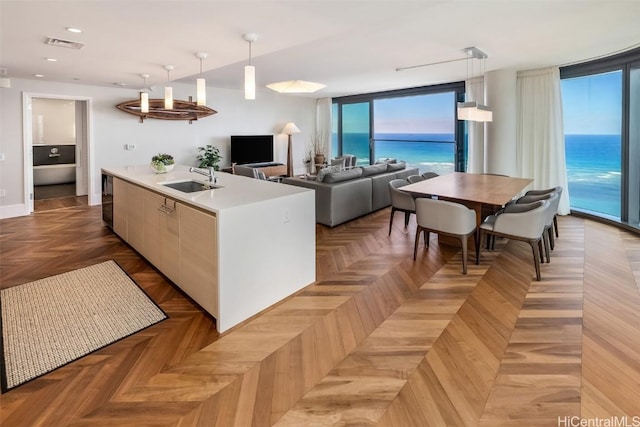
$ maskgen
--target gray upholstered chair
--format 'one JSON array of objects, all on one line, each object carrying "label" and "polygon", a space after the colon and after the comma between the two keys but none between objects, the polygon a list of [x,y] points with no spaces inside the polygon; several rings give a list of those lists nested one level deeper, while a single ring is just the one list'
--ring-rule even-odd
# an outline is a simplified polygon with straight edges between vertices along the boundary
[{"label": "gray upholstered chair", "polygon": [[235,165],[233,168],[233,173],[237,175],[244,176],[257,179],[266,180],[266,175],[257,168],[241,165]]},{"label": "gray upholstered chair", "polygon": [[[561,198],[563,189],[560,185],[556,187],[547,189],[539,190],[531,190],[526,192],[524,196],[528,196],[541,195],[550,193],[554,192],[558,193]],[[555,237],[559,237],[558,227],[557,220],[557,207],[553,219],[555,231]],[[559,205],[559,199],[558,202]]]},{"label": "gray upholstered chair", "polygon": [[[527,204],[514,204],[506,207],[502,213],[488,216],[480,226],[481,238],[482,240],[482,235],[507,237],[507,238],[526,242],[531,246],[533,254],[535,271],[537,281],[541,280],[540,267],[540,259],[542,248],[542,241],[546,223],[548,218],[548,212],[551,207],[551,203],[546,200],[539,201]],[[476,257],[476,262],[479,262],[480,249],[477,250]]]},{"label": "gray upholstered chair", "polygon": [[409,183],[413,183],[420,182],[425,180],[427,179],[420,175],[411,175],[406,178]]},{"label": "gray upholstered chair", "polygon": [[392,206],[389,227],[389,235],[391,234],[393,219],[395,212],[398,211],[404,212],[405,216],[405,229],[408,225],[410,215],[415,212],[415,202],[413,197],[409,194],[398,189],[399,188],[409,184],[405,179],[393,179],[388,184],[390,193],[391,205]]},{"label": "gray upholstered chair", "polygon": [[440,175],[434,172],[426,172],[421,175],[421,176],[426,179],[430,179],[438,176]]},{"label": "gray upholstered chair", "polygon": [[414,261],[416,258],[418,245],[421,232],[424,236],[424,241],[425,247],[429,247],[430,232],[434,232],[458,238],[461,242],[462,249],[463,269],[463,274],[467,274],[467,254],[468,238],[473,235],[475,244],[476,216],[475,211],[461,204],[443,200],[424,198],[415,199],[417,228],[414,246]]},{"label": "gray upholstered chair", "polygon": [[[543,234],[543,240],[547,262],[550,262],[550,252],[555,246],[553,230],[555,218],[560,198],[560,194],[556,192],[549,192],[551,193],[534,194],[526,195],[521,197],[517,200],[516,205],[527,204],[542,200],[548,200],[551,206],[547,214],[547,218],[545,222],[545,231]],[[509,211],[510,206],[505,207],[505,211]]]}]

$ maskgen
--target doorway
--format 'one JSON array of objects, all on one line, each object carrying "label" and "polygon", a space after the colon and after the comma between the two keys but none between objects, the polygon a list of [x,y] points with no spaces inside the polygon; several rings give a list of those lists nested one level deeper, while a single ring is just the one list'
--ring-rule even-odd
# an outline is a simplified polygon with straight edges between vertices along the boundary
[{"label": "doorway", "polygon": [[25,94],[25,106],[29,106],[25,112],[25,191],[28,208],[28,213],[84,205],[88,204],[90,180],[89,161],[89,135],[88,131],[89,99],[50,95]]}]

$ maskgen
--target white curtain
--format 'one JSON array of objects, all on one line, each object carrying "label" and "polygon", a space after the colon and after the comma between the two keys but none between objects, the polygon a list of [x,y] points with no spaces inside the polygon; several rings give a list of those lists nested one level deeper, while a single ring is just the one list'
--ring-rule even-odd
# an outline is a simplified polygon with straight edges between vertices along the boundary
[{"label": "white curtain", "polygon": [[324,139],[324,146],[327,147],[329,158],[333,157],[335,153],[331,153],[331,144],[332,122],[332,98],[321,98],[317,100],[316,111],[316,133]]},{"label": "white curtain", "polygon": [[553,67],[546,69],[518,72],[517,77],[517,142],[516,146],[517,166],[517,172],[519,176],[534,179],[534,189],[544,189],[561,186],[563,191],[558,210],[558,214],[566,214],[570,213],[566,166],[559,67]]},{"label": "white curtain", "polygon": [[[468,133],[468,157],[467,172],[472,173],[484,173],[484,134],[485,122],[467,121]],[[476,77],[465,81],[465,89],[466,97],[465,101],[476,101],[480,102],[482,97],[477,95],[484,93],[484,77]]]}]

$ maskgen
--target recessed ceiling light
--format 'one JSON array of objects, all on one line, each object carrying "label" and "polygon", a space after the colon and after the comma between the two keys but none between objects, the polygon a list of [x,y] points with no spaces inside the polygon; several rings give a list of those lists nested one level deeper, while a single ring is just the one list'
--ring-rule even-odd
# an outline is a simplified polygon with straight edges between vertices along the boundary
[{"label": "recessed ceiling light", "polygon": [[45,76],[41,74],[40,74],[35,74],[32,76],[39,78],[41,78]]},{"label": "recessed ceiling light", "polygon": [[114,82],[113,85],[120,86],[126,86],[126,83],[120,82]]},{"label": "recessed ceiling light", "polygon": [[82,30],[77,28],[71,27],[66,27],[66,30],[73,33],[81,33],[82,31]]},{"label": "recessed ceiling light", "polygon": [[56,62],[58,60],[54,58],[45,58],[46,61],[52,62]]}]

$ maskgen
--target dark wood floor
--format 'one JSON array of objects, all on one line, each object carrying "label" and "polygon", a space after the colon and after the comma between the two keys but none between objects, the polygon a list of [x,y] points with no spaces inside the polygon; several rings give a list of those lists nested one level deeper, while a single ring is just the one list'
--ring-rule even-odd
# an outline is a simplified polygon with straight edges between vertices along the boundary
[{"label": "dark wood floor", "polygon": [[5,426],[100,426],[105,425],[158,426],[339,426],[558,425],[558,417],[640,416],[640,238],[614,228],[578,218],[560,218],[560,236],[550,264],[542,265],[542,282],[534,281],[530,250],[519,242],[497,241],[495,252],[482,252],[480,265],[470,264],[468,275],[462,276],[460,251],[433,241],[429,250],[419,250],[417,262],[412,261],[415,221],[405,230],[397,220],[391,236],[387,236],[388,209],[332,229],[317,227],[317,282],[239,328],[219,338],[213,321],[144,260],[100,223],[100,207],[81,206],[36,213],[30,216],[0,221],[0,285],[4,288],[114,258],[169,315],[169,319],[0,396],[0,425]]}]

